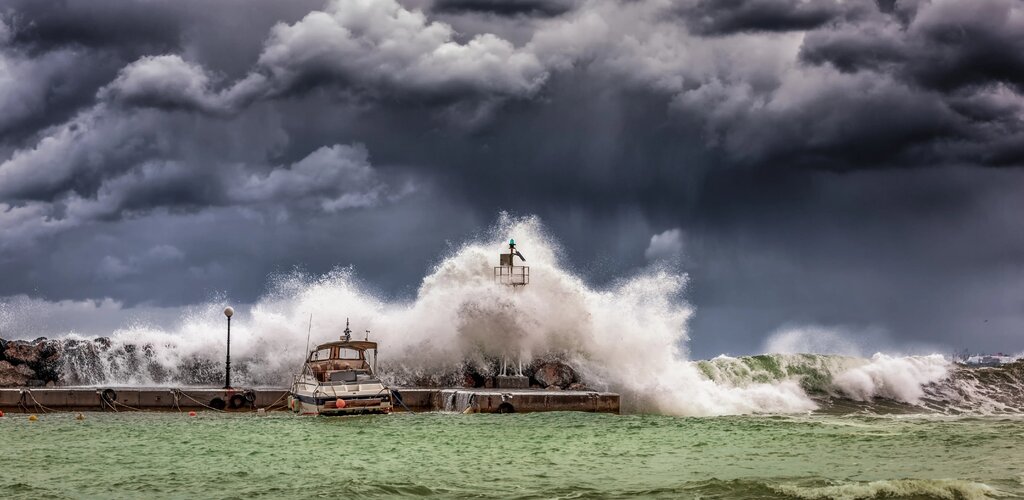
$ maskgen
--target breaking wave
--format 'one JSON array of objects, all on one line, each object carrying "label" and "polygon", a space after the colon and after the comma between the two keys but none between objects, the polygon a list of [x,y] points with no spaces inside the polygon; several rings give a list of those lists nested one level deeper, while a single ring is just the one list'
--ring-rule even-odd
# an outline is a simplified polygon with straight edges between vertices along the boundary
[{"label": "breaking wave", "polygon": [[[1015,407],[986,393],[986,380],[961,374],[942,356],[894,357],[878,354],[871,358],[812,355],[771,355],[688,362],[686,326],[693,309],[681,298],[688,277],[670,267],[652,267],[604,288],[593,288],[560,264],[560,247],[546,235],[538,218],[502,217],[488,235],[458,247],[424,278],[413,300],[387,301],[369,293],[349,267],[317,277],[296,273],[272,278],[271,291],[250,307],[240,309],[232,323],[232,366],[236,383],[250,385],[286,385],[306,354],[307,334],[311,344],[336,339],[349,318],[358,338],[367,328],[381,347],[381,374],[397,384],[456,383],[467,369],[493,374],[501,357],[521,355],[525,360],[559,358],[574,367],[589,388],[620,391],[624,410],[689,415],[807,412],[822,408],[833,397],[860,402],[880,398],[925,407],[944,401],[1004,410]],[[108,339],[96,339],[70,334],[63,338],[62,380],[70,384],[197,384],[217,382],[223,370],[225,300],[190,309],[177,327],[169,330],[137,325],[115,331]],[[531,268],[531,284],[514,291],[493,283],[492,270],[507,238],[517,238]]]}]

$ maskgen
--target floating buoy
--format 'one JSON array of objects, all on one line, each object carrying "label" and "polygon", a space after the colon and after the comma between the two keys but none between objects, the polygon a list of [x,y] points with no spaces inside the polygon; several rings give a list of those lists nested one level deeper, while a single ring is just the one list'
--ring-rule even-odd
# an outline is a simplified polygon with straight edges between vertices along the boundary
[{"label": "floating buoy", "polygon": [[0,417],[3,417],[4,416],[4,412],[1,410],[0,411]]},{"label": "floating buoy", "polygon": [[342,399],[337,399],[335,403],[335,406],[340,409],[345,408],[346,404],[344,400]]},{"label": "floating buoy", "polygon": [[188,414],[188,416],[193,417],[197,416],[197,413],[194,411],[190,411]]},{"label": "floating buoy", "polygon": [[30,421],[37,421],[38,419],[39,418],[35,415],[30,415],[28,419]]},{"label": "floating buoy", "polygon": [[82,413],[78,413],[75,417],[76,420],[80,420],[80,421],[85,419],[85,417]]},{"label": "floating buoy", "polygon": [[266,414],[266,410],[263,408],[259,408],[257,411],[257,415],[262,416],[263,416]]}]

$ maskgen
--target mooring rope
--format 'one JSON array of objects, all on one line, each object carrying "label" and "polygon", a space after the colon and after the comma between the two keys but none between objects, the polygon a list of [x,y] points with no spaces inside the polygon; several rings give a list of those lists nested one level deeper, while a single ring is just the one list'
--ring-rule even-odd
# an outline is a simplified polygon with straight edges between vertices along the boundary
[{"label": "mooring rope", "polygon": [[179,391],[182,395],[203,407],[214,411],[221,412],[225,412],[225,410],[221,410],[207,405],[197,400],[186,393],[178,389],[174,389]]},{"label": "mooring rope", "polygon": [[264,408],[268,410],[274,408],[275,405],[286,397],[289,393],[290,392],[284,392],[278,399],[266,407]]},{"label": "mooring rope", "polygon": [[114,400],[113,403],[115,405],[121,406],[129,409],[135,411],[143,411],[143,410],[121,403],[118,401]]},{"label": "mooring rope", "polygon": [[172,394],[175,408],[179,413],[179,414],[183,412],[182,411],[179,404],[179,395],[176,391],[178,390],[174,388],[170,388],[170,393]]},{"label": "mooring rope", "polygon": [[115,412],[119,412],[110,399],[109,399],[104,395],[105,391],[102,394],[98,389],[96,394],[100,394],[101,408],[102,409],[106,410],[108,407]]},{"label": "mooring rope", "polygon": [[393,389],[388,389],[393,400],[397,400],[402,407],[409,413],[415,415],[413,411],[406,406],[400,395],[396,396],[397,391],[391,390]]},{"label": "mooring rope", "polygon": [[37,407],[43,410],[44,413],[57,412],[57,410],[52,409],[45,406],[38,402],[34,396],[31,390],[27,389],[23,389],[22,395],[27,393]]}]

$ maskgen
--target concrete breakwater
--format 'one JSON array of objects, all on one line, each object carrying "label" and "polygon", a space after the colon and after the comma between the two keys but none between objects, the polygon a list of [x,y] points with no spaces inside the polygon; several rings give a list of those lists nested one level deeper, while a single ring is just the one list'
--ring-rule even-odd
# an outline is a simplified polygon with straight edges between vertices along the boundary
[{"label": "concrete breakwater", "polygon": [[[62,387],[58,388],[12,388],[0,389],[0,410],[7,412],[38,413],[69,411],[153,411],[214,410],[221,411],[286,410],[288,390],[283,388],[252,388],[246,389],[141,387]],[[591,391],[566,391],[523,389],[410,388],[396,388],[395,392],[405,405],[396,404],[396,411],[404,411],[404,407],[415,412],[440,411],[479,413],[494,413],[568,411],[619,413],[619,394]]]}]

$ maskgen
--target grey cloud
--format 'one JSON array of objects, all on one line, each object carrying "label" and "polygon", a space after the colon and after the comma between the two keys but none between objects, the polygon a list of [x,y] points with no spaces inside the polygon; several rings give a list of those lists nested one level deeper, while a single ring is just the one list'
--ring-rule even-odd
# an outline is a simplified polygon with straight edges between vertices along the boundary
[{"label": "grey cloud", "polygon": [[644,252],[644,257],[651,262],[677,260],[681,258],[685,250],[684,236],[681,229],[677,228],[673,228],[651,236],[650,242],[647,248]]},{"label": "grey cloud", "polygon": [[349,146],[336,145],[320,148],[287,168],[272,169],[267,175],[253,175],[241,182],[232,184],[227,193],[229,198],[238,203],[257,204],[290,200],[297,203],[312,203],[327,212],[334,212],[350,208],[371,207],[388,199],[392,201],[410,193],[414,188],[409,182],[403,186],[391,187],[382,182],[370,164],[366,148],[361,145]]},{"label": "grey cloud", "polygon": [[779,32],[808,30],[845,17],[853,17],[867,9],[861,2],[845,2],[837,0],[697,0],[679,9],[693,31],[705,35],[725,35],[743,32]]},{"label": "grey cloud", "polygon": [[179,45],[182,31],[182,17],[173,3],[139,2],[126,3],[106,0],[87,1],[75,0],[63,0],[55,4],[45,4],[29,0],[11,0],[5,4],[9,13],[10,43],[39,53],[65,47],[109,49],[134,53],[140,50],[169,50]]},{"label": "grey cloud", "polygon": [[151,149],[152,145],[139,140],[151,122],[144,116],[121,117],[107,114],[102,106],[82,112],[70,121],[47,129],[34,145],[18,149],[8,158],[0,163],[0,195],[7,199],[19,200],[34,199],[52,199],[55,195],[70,189],[95,189],[95,175],[82,175],[90,172],[105,174],[118,171],[144,150]]},{"label": "grey cloud", "polygon": [[504,16],[524,16],[555,17],[566,13],[574,9],[577,2],[570,0],[435,0],[431,7],[431,11],[439,13],[480,13]]},{"label": "grey cloud", "polygon": [[58,205],[62,216],[75,225],[89,222],[144,215],[154,210],[194,211],[217,206],[251,206],[258,209],[337,212],[345,209],[370,207],[386,202],[392,202],[411,193],[415,189],[410,182],[392,186],[382,180],[370,164],[365,147],[335,145],[321,148],[291,166],[270,169],[266,174],[255,173],[239,164],[210,165],[203,169],[197,169],[181,161],[147,161],[118,176],[103,181],[93,197],[73,195],[61,199]]},{"label": "grey cloud", "polygon": [[816,64],[829,63],[844,71],[883,70],[914,84],[940,91],[948,91],[967,87],[984,86],[999,82],[1018,86],[1019,92],[1024,81],[1024,20],[1024,7],[1018,2],[1007,0],[973,3],[967,3],[938,0],[921,6],[906,26],[891,20],[867,24],[841,23],[809,34],[801,51],[802,60]]},{"label": "grey cloud", "polygon": [[164,55],[162,56],[145,56],[122,69],[115,80],[99,91],[100,96],[126,105],[164,109],[193,109],[214,114],[227,112],[225,105],[212,91],[212,80],[204,68],[187,62],[177,55]]},{"label": "grey cloud", "polygon": [[362,0],[353,2],[331,2],[325,11],[311,13],[294,25],[275,25],[259,59],[259,66],[273,78],[276,92],[281,93],[319,77],[333,77],[372,89],[377,86],[428,94],[465,92],[504,95],[528,95],[537,90],[546,77],[544,69],[532,54],[519,51],[510,43],[492,35],[480,35],[463,44],[453,41],[454,33],[449,26],[428,20],[422,11],[406,9],[393,0],[377,1]]},{"label": "grey cloud", "polygon": [[462,43],[455,41],[453,28],[445,24],[431,21],[420,10],[408,10],[394,0],[332,2],[322,11],[311,12],[294,24],[277,24],[270,32],[253,71],[219,93],[213,91],[206,70],[172,55],[144,58],[125,68],[105,93],[130,104],[161,108],[182,108],[215,113],[223,113],[239,109],[257,100],[287,95],[330,83],[355,88],[370,94],[381,92],[445,98],[462,94],[487,98],[530,96],[539,89],[547,77],[547,72],[533,54],[519,50],[509,42],[491,34],[482,34]]}]

